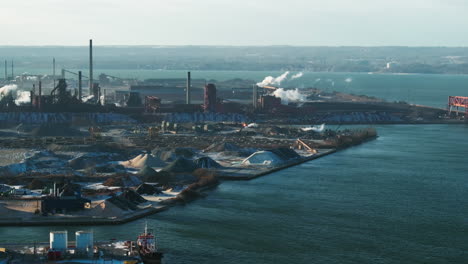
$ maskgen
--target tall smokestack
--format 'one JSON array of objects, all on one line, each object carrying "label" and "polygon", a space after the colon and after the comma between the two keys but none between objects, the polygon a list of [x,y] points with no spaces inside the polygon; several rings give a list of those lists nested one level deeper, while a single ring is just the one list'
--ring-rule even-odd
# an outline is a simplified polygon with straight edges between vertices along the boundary
[{"label": "tall smokestack", "polygon": [[41,109],[42,105],[42,83],[43,82],[39,81],[38,94],[38,108]]},{"label": "tall smokestack", "polygon": [[5,81],[9,80],[8,79],[7,70],[7,60],[5,60],[5,70],[4,68],[5,72]]},{"label": "tall smokestack", "polygon": [[257,108],[258,98],[258,90],[257,92],[258,87],[255,83],[253,86],[253,94],[252,101],[254,110],[255,109]]},{"label": "tall smokestack", "polygon": [[82,99],[82,73],[80,70],[78,73],[78,99],[81,103]]},{"label": "tall smokestack", "polygon": [[11,62],[11,68],[12,80],[16,79],[14,77],[14,68],[13,59]]},{"label": "tall smokestack", "polygon": [[56,65],[55,58],[53,58],[53,86],[55,89],[56,85],[56,70],[55,72],[56,68]]},{"label": "tall smokestack", "polygon": [[91,38],[89,41],[89,92],[91,96],[93,89],[93,56],[92,51],[93,47],[92,40]]},{"label": "tall smokestack", "polygon": [[191,72],[187,72],[187,79],[186,96],[186,104],[191,104]]}]

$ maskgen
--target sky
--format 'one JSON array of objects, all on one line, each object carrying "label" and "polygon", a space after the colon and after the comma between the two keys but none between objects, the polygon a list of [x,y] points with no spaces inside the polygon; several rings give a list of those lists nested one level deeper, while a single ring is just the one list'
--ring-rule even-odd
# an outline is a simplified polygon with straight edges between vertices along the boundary
[{"label": "sky", "polygon": [[0,45],[58,45],[85,46],[91,37],[96,45],[252,45],[257,46],[270,45],[319,46],[468,46],[468,0],[268,0],[73,0],[0,0],[1,11],[0,20]]}]

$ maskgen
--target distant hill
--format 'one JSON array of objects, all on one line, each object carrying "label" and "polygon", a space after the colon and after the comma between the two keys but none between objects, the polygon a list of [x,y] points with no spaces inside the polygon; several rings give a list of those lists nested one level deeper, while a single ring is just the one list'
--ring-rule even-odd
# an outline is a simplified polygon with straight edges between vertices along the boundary
[{"label": "distant hill", "polygon": [[[273,46],[258,47],[211,46],[95,46],[94,50],[96,67],[108,69],[140,69],[197,70],[290,70],[352,72],[391,72],[414,73],[439,73],[468,74],[468,47],[319,47]],[[85,46],[76,47],[44,46],[0,46],[0,59],[14,60],[16,67],[22,67],[37,68],[50,67],[52,57],[68,68],[87,68],[88,50]]]}]

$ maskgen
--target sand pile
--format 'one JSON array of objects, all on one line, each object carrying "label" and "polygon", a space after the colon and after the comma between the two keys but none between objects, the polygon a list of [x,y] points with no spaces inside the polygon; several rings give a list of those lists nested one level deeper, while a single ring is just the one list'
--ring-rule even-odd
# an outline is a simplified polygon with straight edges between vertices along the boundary
[{"label": "sand pile", "polygon": [[125,210],[123,210],[112,203],[108,201],[103,201],[91,209],[82,211],[82,215],[94,216],[107,217],[118,217],[128,212]]},{"label": "sand pile", "polygon": [[122,162],[120,164],[126,167],[138,168],[151,167],[163,167],[167,164],[160,159],[150,154],[141,154],[136,157],[130,160]]}]

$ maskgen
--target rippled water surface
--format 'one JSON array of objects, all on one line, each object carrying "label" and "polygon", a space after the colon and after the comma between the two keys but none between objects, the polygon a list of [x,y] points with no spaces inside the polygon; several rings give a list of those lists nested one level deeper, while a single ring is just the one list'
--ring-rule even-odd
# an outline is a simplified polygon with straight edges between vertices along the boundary
[{"label": "rippled water surface", "polygon": [[[377,127],[381,137],[374,141],[248,182],[225,182],[203,199],[182,207],[176,207],[148,218],[148,224],[157,230],[161,250],[166,253],[166,263],[468,263],[468,184],[467,175],[468,125],[396,125]],[[0,227],[0,243],[8,241],[47,241],[49,231],[56,227],[34,227],[14,228]],[[97,240],[118,239],[132,239],[143,228],[145,219],[119,226],[92,226]],[[70,233],[84,227],[68,227]]]}]

